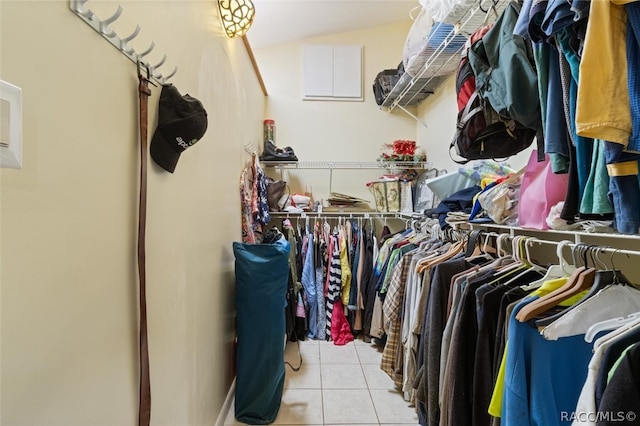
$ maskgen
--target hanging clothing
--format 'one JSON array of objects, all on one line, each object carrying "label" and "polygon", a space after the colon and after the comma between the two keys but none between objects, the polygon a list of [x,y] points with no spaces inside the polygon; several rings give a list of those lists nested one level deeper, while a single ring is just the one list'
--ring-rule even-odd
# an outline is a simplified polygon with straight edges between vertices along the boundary
[{"label": "hanging clothing", "polygon": [[255,154],[251,160],[247,163],[241,173],[240,178],[241,221],[242,223],[242,239],[244,243],[257,243],[262,241],[262,226],[270,222],[270,217],[267,199],[266,182],[266,176]]},{"label": "hanging clothing", "polygon": [[[402,375],[402,371],[398,372],[396,370],[394,360],[398,358],[398,354],[400,346],[402,320],[401,313],[401,306],[404,296],[405,283],[409,272],[409,267],[412,257],[405,254],[395,266],[392,275],[391,283],[383,304],[384,329],[387,336],[387,340],[383,351],[381,363],[381,369],[393,379],[396,386],[402,386],[403,380]],[[405,246],[407,251],[416,247]]]},{"label": "hanging clothing", "polygon": [[[629,422],[637,422],[638,407],[640,407],[640,343],[636,343],[625,352],[611,377],[603,396],[599,411],[605,413],[625,413],[625,419]],[[599,425],[612,425],[616,423],[612,422],[602,421],[597,423]]]},{"label": "hanging clothing", "polygon": [[327,329],[327,335],[332,336],[332,323],[334,307],[337,302],[340,302],[340,293],[342,285],[342,280],[339,244],[337,235],[333,235],[330,243],[332,248],[331,255],[331,261],[329,271],[329,283],[326,307]]},{"label": "hanging clothing", "polygon": [[318,329],[317,331],[318,321],[317,319],[318,315],[318,298],[316,292],[316,271],[314,263],[314,237],[312,233],[307,234],[305,261],[302,273],[302,283],[305,293],[306,301],[308,305],[308,315],[309,329],[307,337],[311,339],[316,339],[318,336]]},{"label": "hanging clothing", "polygon": [[326,306],[325,304],[324,287],[325,271],[327,266],[326,257],[326,243],[323,240],[316,245],[316,265],[315,288],[317,300],[317,340],[326,340],[327,336],[326,332],[327,328]]}]

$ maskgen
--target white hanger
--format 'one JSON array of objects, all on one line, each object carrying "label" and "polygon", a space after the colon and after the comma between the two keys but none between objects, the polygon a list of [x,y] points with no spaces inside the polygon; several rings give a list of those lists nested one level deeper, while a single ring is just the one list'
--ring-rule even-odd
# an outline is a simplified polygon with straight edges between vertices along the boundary
[{"label": "white hanger", "polygon": [[[526,237],[520,236],[516,236],[512,238],[511,244],[512,252],[510,257],[515,261],[503,267],[500,271],[501,276],[505,277],[505,274],[511,274],[516,272],[516,271],[524,266],[524,263],[520,257],[519,248],[518,246],[520,241]],[[498,238],[498,244],[497,242],[498,250],[498,257],[505,257],[509,258],[503,250],[503,255],[500,255],[500,249],[502,246],[502,240],[509,238],[509,234],[501,234]]]},{"label": "white hanger", "polygon": [[[625,317],[620,317],[598,322],[590,326],[585,334],[585,342],[591,343],[597,334],[602,331],[612,330],[616,330],[623,327],[627,330],[633,328],[635,324],[640,325],[640,312],[632,314]],[[621,329],[621,333],[625,331]]]},{"label": "white hanger", "polygon": [[[525,259],[521,259],[518,254],[517,258],[516,268],[524,267],[524,269],[516,275],[503,284],[508,285],[518,280],[523,276],[528,273],[532,271],[536,271],[541,274],[545,274],[548,270],[532,262],[530,258],[529,247],[530,243],[536,239],[528,237],[521,237],[524,239]],[[504,269],[508,271],[508,267]],[[519,247],[517,252],[520,252]]]},{"label": "white hanger", "polygon": [[496,247],[497,245],[496,249],[498,257],[504,257],[506,254],[502,247],[504,240],[508,238],[508,234],[500,234],[497,238]]},{"label": "white hanger", "polygon": [[[559,265],[551,265],[547,270],[546,274],[542,278],[520,288],[526,291],[530,291],[538,288],[544,284],[544,282],[554,279],[566,277],[572,274],[576,270],[575,266],[569,265],[565,260],[562,253],[564,247],[570,244],[570,241],[564,240],[558,244],[556,252],[559,260]],[[531,241],[535,243],[535,240]]]}]

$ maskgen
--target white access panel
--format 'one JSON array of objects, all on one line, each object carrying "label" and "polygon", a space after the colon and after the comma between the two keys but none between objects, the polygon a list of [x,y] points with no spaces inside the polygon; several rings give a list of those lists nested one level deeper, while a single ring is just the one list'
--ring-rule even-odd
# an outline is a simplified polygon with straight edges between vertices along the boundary
[{"label": "white access panel", "polygon": [[362,47],[354,45],[346,46],[333,46],[333,96],[345,98],[362,98]]},{"label": "white access panel", "polygon": [[304,45],[303,50],[303,97],[329,97],[333,96],[333,46],[327,45]]},{"label": "white access panel", "polygon": [[302,84],[303,100],[337,100],[358,101],[363,99],[362,78],[362,46],[356,45],[341,45],[337,46],[327,45],[303,45]]}]

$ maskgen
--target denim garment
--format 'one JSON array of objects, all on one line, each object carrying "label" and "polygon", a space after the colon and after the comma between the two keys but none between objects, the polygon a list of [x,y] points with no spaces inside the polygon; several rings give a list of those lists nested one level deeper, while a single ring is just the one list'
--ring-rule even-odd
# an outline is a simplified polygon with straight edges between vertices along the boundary
[{"label": "denim garment", "polygon": [[[626,234],[637,234],[640,227],[640,203],[637,202],[640,198],[640,186],[637,173],[624,176],[610,176],[609,191],[609,197],[614,207],[615,216],[614,223],[614,227],[620,232]],[[604,141],[605,147],[604,152],[607,165],[618,163],[640,160],[640,154],[624,152],[624,146],[620,144]]]},{"label": "denim garment", "polygon": [[313,339],[317,339],[317,330],[318,310],[317,305],[316,282],[314,262],[314,252],[313,233],[308,233],[307,248],[302,275],[301,282],[305,291],[306,299],[309,308],[308,325],[309,329],[307,335],[308,338]]},{"label": "denim garment", "polygon": [[545,14],[549,0],[534,0],[530,12],[529,29],[529,33],[530,37],[533,42],[547,42],[548,37],[542,29],[542,25]]},{"label": "denim garment", "polygon": [[546,127],[547,109],[548,89],[548,79],[550,47],[547,43],[532,43],[532,47],[535,64],[537,70],[538,86],[538,94],[540,102],[541,111],[542,127],[543,134],[546,135],[547,132]]},{"label": "denim garment", "polygon": [[547,6],[541,28],[547,36],[551,36],[568,27],[574,23],[575,14],[571,9],[570,3],[565,0],[550,0]]},{"label": "denim garment", "polygon": [[546,131],[545,138],[545,153],[554,153],[569,156],[567,133],[567,127],[564,114],[563,95],[559,63],[559,58],[557,50],[551,45],[549,59],[549,72],[548,74],[549,84],[547,104]]},{"label": "denim garment", "polygon": [[630,102],[632,126],[632,130],[627,149],[629,151],[636,152],[640,152],[640,76],[638,76],[638,69],[640,69],[640,3],[631,3],[624,6],[627,13],[628,24],[626,33],[627,51],[628,86]]},{"label": "denim garment", "polygon": [[350,291],[349,299],[348,310],[353,311],[357,310],[358,281],[358,269],[360,253],[361,248],[360,245],[360,239],[358,235],[357,242],[352,259],[352,277]]},{"label": "denim garment", "polygon": [[589,14],[591,0],[573,0],[571,3],[571,9],[575,14],[575,21],[578,21],[587,18]]},{"label": "denim garment", "polygon": [[564,54],[560,52],[559,57],[561,77],[564,96],[563,95],[566,123],[569,136],[576,152],[575,157],[576,165],[575,170],[577,174],[578,190],[578,201],[577,210],[588,179],[591,167],[591,161],[593,150],[593,143],[591,139],[585,138],[577,135],[575,128],[575,113],[577,97],[577,82],[573,80],[572,75],[571,68]]},{"label": "denim garment", "polygon": [[[557,42],[566,62],[568,62],[571,72],[572,80],[570,84],[569,97],[569,115],[570,129],[576,149],[576,157],[580,194],[584,194],[585,187],[589,178],[590,174],[593,174],[593,167],[592,160],[594,147],[594,143],[593,139],[577,135],[575,124],[578,85],[580,66],[580,59],[577,52],[579,45],[578,36],[574,29],[564,29],[556,35]],[[607,198],[606,192],[594,194],[593,198],[598,199]],[[604,190],[605,186],[600,185],[595,187]],[[580,209],[580,213],[589,213],[581,209]],[[606,210],[605,206],[602,207]]]},{"label": "denim garment", "polygon": [[530,17],[529,13],[531,8],[533,4],[533,0],[524,0],[518,18],[514,27],[513,34],[514,34],[526,39],[530,39],[529,30],[529,25]]},{"label": "denim garment", "polygon": [[324,293],[324,275],[322,266],[316,266],[316,283],[317,305],[317,333],[316,338],[319,340],[327,340],[326,331],[327,324],[326,323],[326,307]]}]

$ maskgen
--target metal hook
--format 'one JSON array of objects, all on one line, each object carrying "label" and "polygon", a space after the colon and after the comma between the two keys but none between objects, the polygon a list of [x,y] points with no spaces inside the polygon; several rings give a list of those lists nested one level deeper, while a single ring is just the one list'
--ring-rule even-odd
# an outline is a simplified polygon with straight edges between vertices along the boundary
[{"label": "metal hook", "polygon": [[600,254],[607,250],[605,248],[601,246],[597,246],[595,252],[596,252],[596,256],[595,256],[597,261],[603,270],[608,270],[608,265],[600,258]]},{"label": "metal hook", "polygon": [[155,47],[155,43],[152,41],[148,49],[138,55],[138,60],[142,62],[145,66],[149,64],[142,60],[143,56],[147,56]]},{"label": "metal hook", "polygon": [[585,267],[589,267],[589,263],[588,262],[589,258],[588,258],[592,245],[586,245],[585,243],[585,248],[584,246],[582,254],[584,265],[585,263]]},{"label": "metal hook", "polygon": [[512,237],[511,244],[512,256],[519,262],[521,261],[520,256],[519,248],[518,247],[520,239],[521,241],[522,236],[519,235],[517,236]]},{"label": "metal hook", "polygon": [[582,259],[583,263],[583,266],[587,266],[586,263],[586,244],[582,243],[580,243],[578,249],[578,254],[577,256]]},{"label": "metal hook", "polygon": [[614,255],[620,250],[618,249],[614,249],[611,254],[610,262],[614,271],[616,270],[615,263],[614,265],[613,259]]},{"label": "metal hook", "polygon": [[496,246],[497,255],[500,257],[504,256],[505,252],[503,249],[503,244],[508,236],[507,234],[499,234],[496,240],[497,248]]},{"label": "metal hook", "polygon": [[133,33],[127,37],[121,38],[120,45],[120,49],[124,52],[130,55],[133,55],[134,51],[134,49],[128,46],[127,43],[128,43],[136,37],[139,33],[141,29],[140,25],[136,25],[136,27]]},{"label": "metal hook", "polygon": [[614,249],[611,255],[611,257],[610,261],[612,266],[613,274],[613,284],[618,284],[619,282],[617,274],[617,268],[616,268],[614,263],[613,260],[614,255],[620,250],[618,249]]},{"label": "metal hook", "polygon": [[558,258],[559,264],[564,272],[565,269],[566,261],[564,257],[562,252],[564,248],[565,247],[570,244],[570,241],[566,240],[564,240],[559,243],[557,247],[556,252]]},{"label": "metal hook", "polygon": [[596,260],[595,255],[596,249],[599,247],[596,245],[589,245],[588,248],[589,256],[591,257],[591,261],[594,267],[598,266]]},{"label": "metal hook", "polygon": [[166,76],[162,77],[162,82],[163,84],[177,73],[178,68],[179,67],[175,66],[173,71],[169,74]]},{"label": "metal hook", "polygon": [[72,4],[72,10],[77,14],[89,20],[91,20],[95,17],[94,13],[90,10],[84,10],[83,5],[89,0],[75,0]]},{"label": "metal hook", "polygon": [[488,233],[484,234],[480,234],[481,236],[483,235],[485,240],[484,241],[482,248],[482,252],[485,253],[487,253],[488,243],[491,235],[490,234],[492,233]]},{"label": "metal hook", "polygon": [[108,37],[113,37],[116,35],[115,31],[109,29],[108,26],[119,18],[123,10],[119,4],[116,12],[110,17],[100,21],[100,30],[102,34]]},{"label": "metal hook", "polygon": [[578,265],[578,263],[576,257],[576,251],[580,249],[581,243],[577,243],[579,244],[574,245],[571,251],[572,255],[573,265],[577,267]]},{"label": "metal hook", "polygon": [[527,238],[525,241],[525,249],[526,261],[528,265],[532,265],[534,263],[531,261],[530,252],[530,248],[537,239],[538,238]]},{"label": "metal hook", "polygon": [[161,60],[155,65],[151,66],[152,69],[156,69],[162,66],[165,62],[167,58],[166,54],[163,54],[163,56]]},{"label": "metal hook", "polygon": [[530,238],[526,236],[522,236],[518,243],[518,248],[519,256],[524,263],[530,264],[530,262],[528,262],[528,259],[526,247],[527,241]]}]

